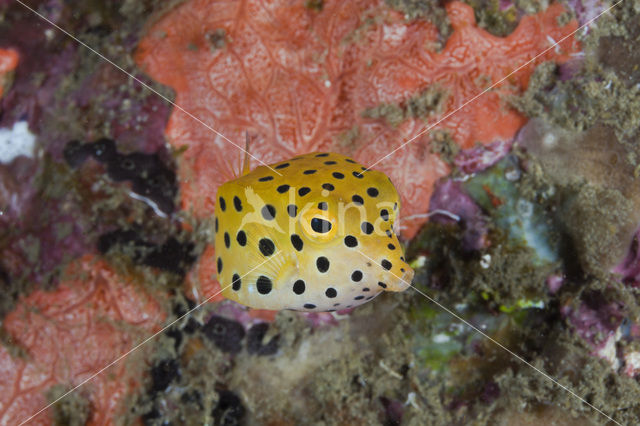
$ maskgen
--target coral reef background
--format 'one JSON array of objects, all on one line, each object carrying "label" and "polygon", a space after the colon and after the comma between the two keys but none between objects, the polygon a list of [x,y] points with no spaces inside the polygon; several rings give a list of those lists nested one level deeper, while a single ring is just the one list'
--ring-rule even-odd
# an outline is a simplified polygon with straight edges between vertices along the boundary
[{"label": "coral reef background", "polygon": [[[175,424],[462,424],[607,423],[606,415],[625,425],[640,422],[640,313],[637,289],[640,284],[639,211],[640,59],[636,45],[640,1],[626,0],[588,27],[572,33],[613,3],[595,0],[557,2],[477,0],[459,1],[364,0],[248,1],[29,1],[24,3],[117,64],[122,70],[94,54],[16,1],[0,1],[0,424]],[[265,163],[316,150],[338,151],[371,165],[413,137],[413,141],[374,166],[389,175],[403,197],[402,232],[416,274],[414,291],[381,297],[363,307],[336,315],[253,311],[217,297],[211,217],[218,185],[240,171],[243,155],[224,138],[241,142],[247,130],[255,137],[251,152]],[[472,324],[603,411],[596,411],[470,328]],[[466,323],[444,311],[425,295],[466,319]]]}]

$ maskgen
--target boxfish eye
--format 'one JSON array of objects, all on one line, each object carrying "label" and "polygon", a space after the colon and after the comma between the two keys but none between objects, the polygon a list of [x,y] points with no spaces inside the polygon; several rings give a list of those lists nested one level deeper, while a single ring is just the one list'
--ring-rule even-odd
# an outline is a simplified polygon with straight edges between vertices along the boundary
[{"label": "boxfish eye", "polygon": [[338,230],[337,221],[335,217],[327,210],[318,209],[314,206],[310,208],[305,208],[299,217],[299,223],[307,237],[317,242],[326,242],[331,240],[335,237]]},{"label": "boxfish eye", "polygon": [[311,221],[311,229],[316,232],[319,233],[323,233],[323,234],[328,232],[331,230],[332,226],[331,222],[328,221],[320,218],[314,217]]}]

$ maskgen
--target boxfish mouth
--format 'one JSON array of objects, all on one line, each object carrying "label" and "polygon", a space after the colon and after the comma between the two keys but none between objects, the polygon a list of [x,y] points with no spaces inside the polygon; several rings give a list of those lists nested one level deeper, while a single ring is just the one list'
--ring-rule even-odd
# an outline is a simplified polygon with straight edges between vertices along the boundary
[{"label": "boxfish mouth", "polygon": [[390,275],[390,285],[385,289],[388,291],[397,292],[401,292],[407,290],[411,286],[413,278],[415,273],[413,269],[407,265],[404,267],[405,271],[400,276],[393,274]]},{"label": "boxfish mouth", "polygon": [[410,267],[408,267],[401,277],[403,284],[410,286],[412,283],[413,277],[414,279],[415,271]]}]

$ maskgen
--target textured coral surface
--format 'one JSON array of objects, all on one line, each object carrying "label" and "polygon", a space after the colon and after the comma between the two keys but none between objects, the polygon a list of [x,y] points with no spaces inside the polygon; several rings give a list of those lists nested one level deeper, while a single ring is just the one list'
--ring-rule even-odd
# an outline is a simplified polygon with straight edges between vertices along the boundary
[{"label": "textured coral surface", "polygon": [[[175,102],[207,126],[175,108],[167,125],[167,139],[176,148],[187,147],[179,162],[182,204],[198,217],[209,217],[213,211],[217,186],[240,172],[243,152],[206,127],[212,127],[237,144],[244,140],[244,131],[257,135],[250,151],[266,163],[317,150],[329,150],[351,155],[364,164],[373,164],[406,141],[417,136],[430,125],[455,111],[434,128],[448,130],[457,144],[465,149],[477,142],[486,143],[510,139],[527,119],[505,105],[503,95],[518,93],[525,88],[536,63],[548,59],[564,62],[577,47],[572,36],[467,106],[463,104],[550,46],[550,40],[559,40],[577,28],[575,20],[561,27],[556,20],[565,11],[559,3],[536,15],[524,17],[515,31],[505,38],[497,37],[476,26],[473,9],[459,2],[446,3],[447,12],[454,31],[441,52],[433,51],[438,35],[435,27],[423,20],[406,20],[401,14],[388,8],[381,0],[325,1],[321,11],[305,8],[304,2],[223,2],[192,0],[169,11],[151,28],[139,46],[135,61],[154,79],[176,90]],[[427,132],[375,166],[389,175],[402,196],[404,217],[426,212],[434,182],[448,173],[448,167],[430,148]],[[412,100],[430,88],[443,92],[441,104],[419,116],[406,113]],[[383,117],[367,118],[373,108],[394,105],[406,115],[393,123]],[[210,282],[212,274],[199,274],[205,295],[212,295],[218,284]],[[403,223],[405,237],[413,236],[425,218]],[[201,262],[213,262],[213,249],[209,249]],[[214,266],[200,265],[200,271],[213,272]]]},{"label": "textured coral surface", "polygon": [[[303,2],[220,2],[193,0],[178,6],[159,20],[148,32],[137,53],[136,62],[156,80],[176,90],[176,103],[239,145],[246,130],[257,135],[251,152],[265,163],[316,150],[332,150],[352,155],[365,164],[373,163],[427,127],[420,118],[409,118],[394,126],[381,119],[362,117],[366,110],[384,104],[400,104],[429,87],[440,87],[446,94],[444,109],[429,116],[427,122],[436,121],[550,46],[549,40],[559,40],[577,27],[575,20],[561,28],[555,21],[565,10],[557,3],[539,15],[524,17],[515,31],[506,38],[495,37],[476,26],[472,8],[456,1],[446,5],[454,31],[441,53],[429,49],[438,36],[434,27],[425,21],[408,21],[379,1],[325,2],[321,12],[305,8]],[[175,109],[166,128],[169,141],[176,147],[188,146],[180,164],[183,204],[201,218],[212,214],[217,186],[239,172],[243,153],[183,112]],[[523,90],[534,65],[544,59],[564,60],[576,47],[571,37],[492,90],[439,124],[436,128],[447,129],[462,148],[512,137],[526,119],[506,107],[499,95]],[[426,134],[376,166],[389,175],[403,197],[404,215],[426,212],[433,182],[448,169],[429,149]]]},{"label": "textured coral surface", "polygon": [[[24,351],[23,356],[12,356],[5,346],[0,346],[0,424],[16,424],[27,419],[47,404],[46,393],[53,385],[62,384],[71,387],[77,385],[126,352],[155,329],[163,320],[165,315],[159,303],[143,291],[140,287],[116,274],[105,262],[88,255],[70,265],[65,273],[67,277],[54,292],[37,290],[21,300],[16,309],[4,318],[4,328],[12,345]],[[91,402],[92,409],[89,424],[107,424],[121,409],[121,399],[137,387],[140,379],[132,366],[139,358],[134,355],[125,362],[120,362],[98,376],[78,392]],[[50,413],[43,413],[31,424],[50,424]]]},{"label": "textured coral surface", "polygon": [[[556,3],[540,14],[524,17],[515,31],[506,38],[495,37],[476,26],[472,9],[462,3],[448,2],[446,7],[453,31],[442,51],[434,50],[441,36],[427,20],[409,20],[380,1],[325,1],[323,10],[303,7],[307,2],[232,2],[189,0],[171,9],[148,29],[136,55],[137,63],[155,79],[176,90],[176,103],[239,144],[247,130],[255,135],[252,153],[266,163],[313,150],[331,150],[351,155],[370,165],[467,101],[576,28],[575,20],[561,27],[556,20],[565,11]],[[2,323],[9,345],[0,346],[0,424],[15,424],[39,410],[51,400],[50,387],[61,384],[69,388],[82,382],[155,330],[165,317],[164,309],[132,279],[117,274],[106,262],[87,256],[71,264],[53,291],[37,290],[21,298]],[[217,186],[239,172],[242,152],[176,108],[165,131],[174,149],[187,148],[178,159],[183,208],[192,210],[199,219],[211,216]],[[447,130],[460,147],[511,139],[526,119],[507,107],[502,96],[525,90],[533,63],[489,93],[444,120],[436,128]],[[447,165],[430,150],[430,136],[426,134],[375,166],[390,175],[403,197],[404,216],[427,211],[433,183],[449,171]],[[77,393],[91,404],[91,424],[108,424],[121,413],[123,400],[137,388],[141,375],[135,355],[92,380]],[[122,86],[108,64],[102,64],[101,72],[89,73],[76,104],[83,109],[96,103],[91,89],[108,92],[105,111],[125,102],[111,92]],[[199,276],[205,296],[216,291],[213,247],[207,247],[192,275]],[[113,134],[120,139],[149,140],[161,145],[151,121],[141,128],[147,138],[131,133],[131,126],[113,118]],[[572,38],[536,60],[551,59],[562,62],[577,48]],[[4,99],[32,104],[27,92],[15,91]],[[39,116],[30,109],[13,108],[10,115],[27,115],[34,123]],[[36,423],[51,424],[51,411],[36,418]],[[405,236],[411,237],[422,221],[417,221],[406,229]],[[273,313],[254,312],[254,317],[273,320]],[[60,140],[68,140],[68,126],[60,126]],[[156,110],[156,97],[142,110]],[[424,95],[438,92],[432,105]],[[57,79],[44,82],[58,89]],[[117,82],[103,88],[101,81]],[[60,55],[64,64],[76,64]],[[421,110],[418,99],[428,103]],[[45,89],[35,91],[42,98]],[[140,109],[131,114],[138,119]]]}]

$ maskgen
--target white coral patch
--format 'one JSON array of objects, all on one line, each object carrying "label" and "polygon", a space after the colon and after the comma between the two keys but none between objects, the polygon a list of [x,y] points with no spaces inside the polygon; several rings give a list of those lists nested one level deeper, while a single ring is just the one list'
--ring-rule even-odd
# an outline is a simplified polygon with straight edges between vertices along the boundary
[{"label": "white coral patch", "polygon": [[624,355],[625,364],[624,371],[629,377],[634,377],[640,373],[640,352],[634,351]]},{"label": "white coral patch", "polygon": [[12,161],[17,157],[21,155],[32,157],[34,152],[36,137],[28,130],[28,125],[26,121],[15,122],[12,128],[0,128],[0,163],[8,163]]},{"label": "white coral patch", "polygon": [[620,367],[620,362],[616,355],[616,342],[620,339],[621,335],[619,328],[614,335],[610,335],[607,340],[604,346],[596,351],[596,355],[604,359],[609,362],[613,369],[616,370]]},{"label": "white coral patch", "polygon": [[404,37],[406,33],[407,28],[403,25],[385,25],[383,28],[383,41],[386,43],[393,43],[395,44],[400,42]]}]

